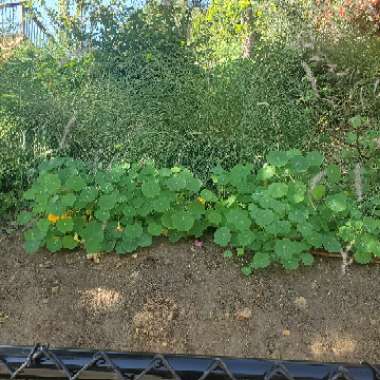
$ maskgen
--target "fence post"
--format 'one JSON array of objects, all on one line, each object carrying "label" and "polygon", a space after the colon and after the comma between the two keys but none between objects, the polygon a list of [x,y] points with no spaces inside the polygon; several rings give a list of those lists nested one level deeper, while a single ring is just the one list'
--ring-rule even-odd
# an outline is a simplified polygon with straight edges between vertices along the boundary
[{"label": "fence post", "polygon": [[20,22],[19,28],[19,32],[22,38],[23,37],[25,36],[25,12],[24,3],[22,2],[20,2],[19,7],[19,24]]}]

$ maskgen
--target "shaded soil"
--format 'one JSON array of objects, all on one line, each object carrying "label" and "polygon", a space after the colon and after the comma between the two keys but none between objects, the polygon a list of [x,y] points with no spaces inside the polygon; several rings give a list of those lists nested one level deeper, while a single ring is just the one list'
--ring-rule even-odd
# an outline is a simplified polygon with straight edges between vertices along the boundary
[{"label": "shaded soil", "polygon": [[217,248],[208,243],[201,249],[192,247],[189,241],[172,246],[162,242],[136,256],[120,258],[115,255],[106,256],[97,264],[87,259],[83,253],[53,255],[46,253],[30,256],[23,252],[19,237],[2,241],[0,248],[0,344],[19,344],[48,343],[54,347],[69,347],[100,348],[129,351],[146,351],[291,359],[305,359],[333,361],[358,361],[363,359],[380,363],[380,266],[351,266],[343,277],[339,260],[320,260],[315,266],[288,273],[276,268],[257,273],[248,279],[241,275],[238,266],[225,260]]}]

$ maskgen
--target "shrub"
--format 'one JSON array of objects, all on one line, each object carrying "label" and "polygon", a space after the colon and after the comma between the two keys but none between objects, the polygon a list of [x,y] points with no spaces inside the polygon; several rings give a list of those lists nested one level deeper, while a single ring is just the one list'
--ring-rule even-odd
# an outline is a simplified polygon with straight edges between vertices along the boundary
[{"label": "shrub", "polygon": [[[206,181],[209,177],[211,168],[220,163],[228,169],[240,162],[260,161],[268,149],[296,147],[303,148],[310,146],[314,136],[313,127],[315,115],[305,100],[309,85],[302,81],[303,73],[296,53],[281,46],[259,50],[253,60],[225,63],[207,72],[186,58],[169,58],[168,53],[155,52],[144,65],[135,65],[136,56],[126,55],[119,61],[120,67],[128,68],[124,77],[119,74],[106,75],[104,71],[98,69],[91,54],[79,58],[67,59],[58,52],[53,54],[45,52],[31,59],[26,59],[23,54],[3,67],[2,76],[8,80],[1,85],[10,100],[2,104],[3,112],[15,121],[27,136],[27,149],[36,159],[47,154],[55,155],[64,153],[78,159],[99,163],[106,167],[111,162],[127,160],[133,162],[143,159],[152,159],[160,166],[185,165]],[[67,126],[73,117],[75,122],[67,135],[65,150],[60,147]],[[21,98],[17,98],[18,88],[22,88]],[[309,136],[304,133],[306,127]]]},{"label": "shrub", "polygon": [[167,236],[172,243],[186,237],[202,237],[207,230],[214,231],[215,244],[229,248],[225,253],[227,257],[232,255],[231,248],[236,249],[236,255],[245,261],[243,272],[248,275],[255,269],[268,267],[271,263],[280,263],[285,269],[295,269],[301,264],[310,265],[314,262],[310,250],[323,248],[329,252],[342,252],[344,243],[353,248],[356,262],[367,263],[380,254],[380,224],[377,219],[363,216],[351,191],[343,188],[340,170],[332,164],[321,170],[324,158],[319,152],[312,152],[304,155],[298,150],[270,152],[268,162],[258,172],[254,172],[252,165],[237,165],[228,172],[220,167],[214,170],[213,179],[214,187],[206,188],[189,170],[179,167],[157,169],[150,163],[119,166],[89,174],[88,170],[83,162],[70,159],[56,159],[42,164],[39,177],[23,197],[30,202],[30,209],[19,214],[19,222],[31,227],[25,234],[25,248],[30,254],[45,246],[52,252],[83,246],[88,252],[115,251],[119,254],[131,253],[141,247],[151,246],[154,236]]}]

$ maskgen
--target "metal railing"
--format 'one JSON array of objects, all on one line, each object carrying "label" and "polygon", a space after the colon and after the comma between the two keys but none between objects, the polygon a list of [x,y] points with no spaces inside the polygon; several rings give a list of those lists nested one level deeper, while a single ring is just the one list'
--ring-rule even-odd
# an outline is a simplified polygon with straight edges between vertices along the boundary
[{"label": "metal railing", "polygon": [[0,3],[0,38],[7,39],[27,39],[32,42],[35,46],[40,47],[44,46],[52,37],[38,18],[32,9],[28,7],[25,1],[19,0],[20,1],[15,1]]},{"label": "metal railing", "polygon": [[259,359],[218,358],[201,356],[197,356],[127,353],[65,349],[60,350],[37,344],[33,347],[0,346],[0,379],[60,379],[75,380],[80,379],[155,380],[290,380],[380,380],[380,367],[364,362],[360,364],[336,363],[323,363],[303,361],[279,361]]}]

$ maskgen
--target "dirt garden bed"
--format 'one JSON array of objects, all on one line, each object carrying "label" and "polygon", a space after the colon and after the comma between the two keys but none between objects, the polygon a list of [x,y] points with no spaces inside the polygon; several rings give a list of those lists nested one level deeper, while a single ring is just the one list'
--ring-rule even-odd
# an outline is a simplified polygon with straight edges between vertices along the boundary
[{"label": "dirt garden bed", "polygon": [[173,246],[162,242],[136,256],[129,256],[121,259],[115,255],[105,257],[97,264],[87,259],[83,253],[53,255],[46,253],[30,256],[23,252],[20,237],[3,240],[0,249],[0,344],[17,344],[48,343],[52,346],[93,347],[113,350],[146,351],[291,359],[302,359],[358,361],[364,359],[380,363],[380,266],[352,266],[342,278],[340,261],[321,258],[315,266],[288,273],[276,268],[258,272],[248,279],[241,275],[238,266],[226,261],[220,251],[210,243],[201,249],[192,247],[191,242],[184,242]]}]

